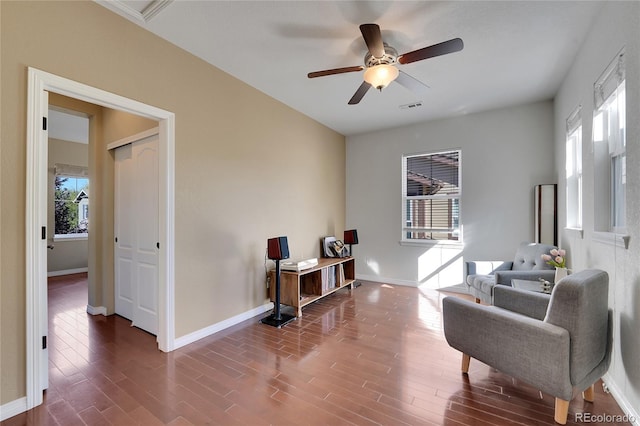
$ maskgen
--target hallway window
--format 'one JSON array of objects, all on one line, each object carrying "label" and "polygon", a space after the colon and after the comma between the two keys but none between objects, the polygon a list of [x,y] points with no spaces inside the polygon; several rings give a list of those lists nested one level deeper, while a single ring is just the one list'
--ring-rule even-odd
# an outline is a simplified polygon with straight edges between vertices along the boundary
[{"label": "hallway window", "polygon": [[402,204],[403,216],[402,241],[440,241],[445,240],[456,241],[460,240],[460,197],[461,193],[460,178],[461,174],[460,165],[461,150],[453,150],[419,155],[408,155],[403,157],[403,200]]},{"label": "hallway window", "polygon": [[56,164],[54,196],[55,239],[61,239],[70,238],[87,237],[89,224],[89,180],[86,174],[86,168]]}]

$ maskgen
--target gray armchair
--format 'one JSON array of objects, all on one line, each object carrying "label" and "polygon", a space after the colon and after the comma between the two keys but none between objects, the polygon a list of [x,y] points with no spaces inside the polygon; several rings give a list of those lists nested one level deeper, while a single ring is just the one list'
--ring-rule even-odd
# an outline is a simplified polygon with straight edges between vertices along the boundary
[{"label": "gray armchair", "polygon": [[547,254],[555,247],[551,245],[524,242],[518,247],[513,261],[465,261],[465,283],[467,284],[469,293],[475,297],[476,302],[493,303],[493,290],[496,285],[512,286],[512,279],[519,279],[535,281],[541,278],[553,282],[556,269],[541,259],[542,254]]},{"label": "gray armchair", "polygon": [[606,373],[610,363],[612,339],[612,313],[608,308],[608,274],[599,270],[586,270],[568,276],[555,284],[551,296],[505,286],[495,286],[494,306],[481,305],[461,298],[450,296],[443,299],[443,319],[445,336],[449,345],[463,353],[462,368],[463,373],[468,373],[470,358],[474,358],[507,374],[532,385],[544,392],[555,397],[555,421],[561,424],[566,424],[569,402],[581,390],[586,401],[594,401],[594,383]]}]

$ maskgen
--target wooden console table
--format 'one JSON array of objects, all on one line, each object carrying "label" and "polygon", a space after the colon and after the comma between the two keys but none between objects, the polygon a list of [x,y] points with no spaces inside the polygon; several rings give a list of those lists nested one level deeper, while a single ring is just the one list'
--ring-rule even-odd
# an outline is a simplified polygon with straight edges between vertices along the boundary
[{"label": "wooden console table", "polygon": [[[343,258],[319,258],[317,266],[298,272],[282,270],[280,282],[280,303],[296,308],[296,317],[302,316],[302,307],[307,305],[342,288],[349,286],[352,290],[355,279],[355,259],[351,257]],[[275,272],[273,269],[270,273],[270,282],[269,293],[271,301],[275,301]]]}]

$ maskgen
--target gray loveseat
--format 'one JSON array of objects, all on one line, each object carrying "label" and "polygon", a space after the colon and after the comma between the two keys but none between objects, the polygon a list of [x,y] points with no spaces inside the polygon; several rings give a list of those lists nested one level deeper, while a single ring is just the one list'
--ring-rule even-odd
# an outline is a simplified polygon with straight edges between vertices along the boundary
[{"label": "gray loveseat", "polygon": [[512,286],[512,279],[519,279],[535,281],[541,278],[553,283],[556,268],[547,264],[542,258],[542,254],[547,254],[555,247],[551,245],[524,242],[518,247],[513,261],[465,261],[465,280],[470,294],[474,296],[477,302],[481,301],[487,304],[493,304],[493,290],[495,285],[501,285]]},{"label": "gray loveseat", "polygon": [[486,306],[451,296],[443,298],[443,321],[445,336],[449,345],[463,353],[462,372],[468,374],[470,358],[476,359],[507,374],[531,385],[555,398],[555,421],[561,424],[566,424],[570,399],[582,391],[584,399],[592,402],[594,397],[594,383],[606,373],[610,363],[612,340],[612,312],[608,307],[608,276],[606,272],[593,269],[572,274],[556,283],[550,295],[503,286],[495,286],[494,306]]}]

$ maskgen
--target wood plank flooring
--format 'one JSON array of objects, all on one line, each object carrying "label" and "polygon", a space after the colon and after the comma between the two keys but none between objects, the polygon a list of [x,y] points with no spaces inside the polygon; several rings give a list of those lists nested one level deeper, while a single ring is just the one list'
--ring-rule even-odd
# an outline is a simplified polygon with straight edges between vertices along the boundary
[{"label": "wood plank flooring", "polygon": [[[302,317],[280,330],[261,324],[258,317],[167,354],[158,351],[154,336],[130,326],[130,322],[118,316],[91,316],[86,313],[87,283],[85,273],[49,279],[50,387],[46,392],[44,404],[28,412],[3,421],[2,425],[421,425],[553,425],[554,399],[473,359],[468,377],[460,373],[461,354],[447,345],[442,332],[441,303],[446,294],[435,291],[365,282],[353,291],[345,289],[304,308]],[[595,403],[588,403],[577,397],[570,404],[568,424],[575,424],[575,413],[623,415],[615,400],[597,384]]]}]

